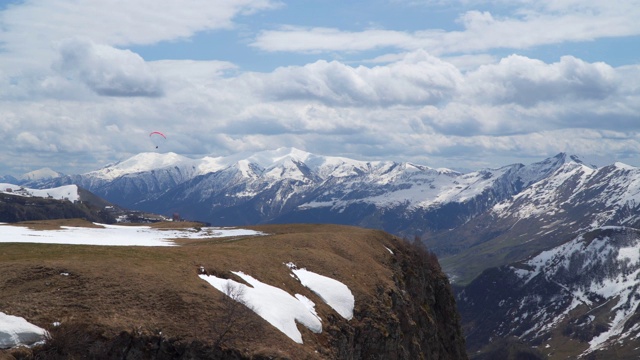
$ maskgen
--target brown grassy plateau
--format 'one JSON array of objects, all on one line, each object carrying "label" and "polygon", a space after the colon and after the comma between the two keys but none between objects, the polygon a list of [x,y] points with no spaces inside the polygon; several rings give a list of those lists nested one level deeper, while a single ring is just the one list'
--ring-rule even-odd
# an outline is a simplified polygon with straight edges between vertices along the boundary
[{"label": "brown grassy plateau", "polygon": [[[251,313],[251,331],[245,332],[231,344],[249,356],[259,354],[299,359],[332,358],[328,348],[330,327],[345,321],[316,295],[292,278],[285,263],[292,262],[299,267],[333,278],[347,285],[355,296],[355,312],[380,300],[380,293],[394,288],[393,272],[389,266],[394,256],[385,247],[395,251],[402,241],[384,232],[336,225],[272,225],[251,227],[268,235],[181,241],[177,247],[141,247],[95,246],[7,243],[0,244],[0,311],[22,317],[46,329],[51,329],[54,322],[88,324],[106,337],[115,336],[123,331],[157,334],[161,332],[161,337],[209,343],[216,337],[213,324],[222,316],[222,293],[198,277],[198,270],[203,266],[207,272],[239,279],[229,271],[242,271],[265,283],[279,287],[293,294],[300,293],[315,302],[318,315],[323,319],[323,332],[315,335],[303,326],[298,326],[303,335],[304,345],[297,344],[257,315]],[[95,226],[78,220],[64,220],[22,223],[34,229],[52,229],[61,226]],[[179,223],[153,225],[160,228],[176,227]],[[183,223],[179,225],[191,227],[198,224]]]}]

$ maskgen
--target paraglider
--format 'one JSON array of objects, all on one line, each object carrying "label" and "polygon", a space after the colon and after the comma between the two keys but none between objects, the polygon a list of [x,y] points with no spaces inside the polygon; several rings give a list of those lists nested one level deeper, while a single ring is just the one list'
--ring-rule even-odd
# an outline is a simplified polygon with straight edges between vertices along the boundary
[{"label": "paraglider", "polygon": [[154,131],[149,134],[149,136],[151,140],[155,146],[156,149],[158,149],[160,145],[166,141],[166,136],[162,133],[158,131]]}]

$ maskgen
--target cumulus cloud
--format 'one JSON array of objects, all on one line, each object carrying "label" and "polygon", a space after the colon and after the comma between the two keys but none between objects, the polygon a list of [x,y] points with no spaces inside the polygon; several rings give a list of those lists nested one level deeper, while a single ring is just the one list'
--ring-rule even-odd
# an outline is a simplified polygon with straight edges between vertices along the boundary
[{"label": "cumulus cloud", "polygon": [[[10,137],[19,137],[21,149],[55,150],[67,153],[90,151],[95,154],[95,161],[121,159],[140,151],[153,151],[144,143],[149,129],[160,129],[169,135],[166,150],[194,156],[222,155],[240,151],[255,151],[281,146],[295,146],[309,151],[369,159],[384,158],[422,162],[431,166],[452,166],[436,157],[456,159],[456,166],[471,168],[490,165],[488,158],[509,161],[535,154],[552,154],[557,152],[614,151],[627,154],[635,149],[634,133],[640,131],[638,93],[640,74],[637,67],[614,68],[603,63],[589,63],[571,56],[552,63],[514,55],[476,69],[464,71],[421,50],[409,53],[387,65],[353,66],[337,61],[321,61],[306,65],[279,68],[271,73],[236,73],[237,67],[225,62],[164,61],[145,63],[133,53],[109,47],[104,50],[117,60],[107,62],[93,43],[77,41],[69,45],[67,59],[59,64],[61,72],[99,90],[98,84],[109,84],[114,92],[126,85],[131,88],[154,89],[150,84],[161,84],[170,89],[161,97],[136,96],[98,97],[81,102],[49,102],[32,107],[26,102],[0,108],[0,117],[11,120],[0,125]],[[141,68],[133,78],[139,85],[123,75],[122,64],[130,61]],[[604,136],[606,132],[614,132],[625,139]],[[38,127],[40,132],[29,131],[25,126]]]},{"label": "cumulus cloud", "polygon": [[60,44],[60,59],[54,64],[54,68],[64,75],[78,81],[82,82],[99,95],[112,96],[159,96],[163,93],[161,81],[140,56],[128,50],[120,50],[107,45],[95,44],[87,39],[68,39]]},{"label": "cumulus cloud", "polygon": [[498,64],[484,65],[477,70],[469,73],[467,77],[469,84],[466,95],[477,102],[488,102],[496,104],[513,103],[525,106],[532,106],[545,101],[578,100],[582,99],[601,100],[614,94],[619,84],[614,68],[604,63],[588,63],[574,57],[568,56],[562,57],[559,62],[548,64],[538,60],[516,55],[512,55],[503,59]]},{"label": "cumulus cloud", "polygon": [[260,76],[261,88],[264,96],[277,101],[290,100],[316,100],[330,105],[343,106],[425,105],[438,103],[452,96],[462,79],[461,73],[452,65],[436,58],[423,51],[417,51],[407,55],[399,61],[386,66],[367,67],[363,66],[352,67],[336,61],[320,61],[301,67],[290,67],[280,68],[265,77]]},{"label": "cumulus cloud", "polygon": [[[408,134],[412,131],[439,132],[448,135],[466,136],[481,135],[503,136],[582,126],[604,129],[616,129],[623,125],[630,129],[636,129],[631,120],[637,106],[628,97],[638,90],[624,90],[618,70],[604,63],[589,63],[574,57],[564,57],[554,63],[513,55],[471,71],[462,72],[453,65],[419,50],[385,66],[355,67],[336,61],[331,62],[321,61],[304,66],[280,68],[270,74],[250,73],[229,81],[226,86],[250,88],[256,104],[249,104],[236,118],[241,120],[228,128],[238,133],[242,127],[265,134],[269,129],[275,133],[292,132],[321,131],[313,124],[322,123],[324,131],[355,129]],[[405,133],[401,129],[402,119],[412,118],[412,124]],[[314,116],[309,116],[305,109],[314,108]],[[249,124],[253,121],[260,125],[252,128]],[[629,77],[624,83],[631,84]],[[383,125],[387,120],[392,125]]]}]

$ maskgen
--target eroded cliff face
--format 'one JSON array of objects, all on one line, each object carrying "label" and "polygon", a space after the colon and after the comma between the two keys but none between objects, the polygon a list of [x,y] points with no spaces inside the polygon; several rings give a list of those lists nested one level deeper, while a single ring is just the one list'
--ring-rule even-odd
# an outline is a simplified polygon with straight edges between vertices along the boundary
[{"label": "eroded cliff face", "polygon": [[451,288],[448,279],[442,272],[435,256],[427,251],[420,244],[412,244],[398,240],[395,245],[394,256],[389,264],[393,271],[394,286],[388,288],[378,287],[374,298],[359,310],[355,315],[355,320],[348,323],[340,322],[333,323],[328,327],[332,337],[331,344],[337,358],[344,359],[467,359],[464,337],[460,325],[460,320]]},{"label": "eroded cliff face", "polygon": [[[467,359],[464,340],[452,290],[434,255],[419,245],[410,243],[381,231],[331,225],[274,225],[255,228],[266,232],[266,236],[218,241],[195,242],[177,248],[115,249],[57,247],[25,253],[25,247],[15,246],[0,254],[0,286],[7,291],[0,293],[1,310],[26,317],[30,321],[51,330],[51,339],[44,345],[33,348],[31,356],[41,358],[174,359]],[[241,316],[252,320],[233,329],[234,337],[227,337],[216,346],[214,325],[225,315],[221,303],[224,295],[198,278],[196,270],[202,268],[211,273],[222,274],[240,270],[270,284],[277,285],[290,294],[303,294],[316,303],[315,309],[322,322],[322,332],[315,333],[298,324],[304,343],[296,343],[248,309]],[[292,277],[285,263],[289,261],[344,283],[356,297],[352,319],[345,319]],[[48,326],[55,319],[72,319],[55,328]],[[20,253],[20,262],[11,260],[17,258],[15,253]],[[17,301],[22,295],[30,301]],[[71,274],[61,278],[60,271]]]}]

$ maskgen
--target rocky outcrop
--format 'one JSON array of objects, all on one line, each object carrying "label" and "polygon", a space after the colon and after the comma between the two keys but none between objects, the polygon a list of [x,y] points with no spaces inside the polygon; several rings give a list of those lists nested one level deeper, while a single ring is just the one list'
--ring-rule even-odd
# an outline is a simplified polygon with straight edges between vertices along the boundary
[{"label": "rocky outcrop", "polygon": [[418,243],[399,242],[392,265],[394,271],[395,289],[378,288],[374,302],[369,303],[355,315],[356,321],[341,325],[331,325],[332,345],[339,359],[467,359],[462,330],[452,291],[448,279],[441,271],[436,257]]}]

